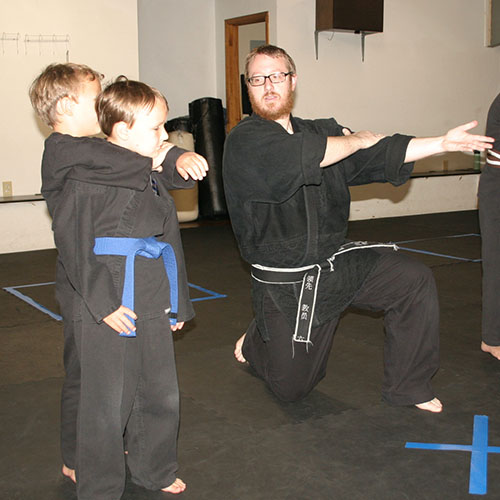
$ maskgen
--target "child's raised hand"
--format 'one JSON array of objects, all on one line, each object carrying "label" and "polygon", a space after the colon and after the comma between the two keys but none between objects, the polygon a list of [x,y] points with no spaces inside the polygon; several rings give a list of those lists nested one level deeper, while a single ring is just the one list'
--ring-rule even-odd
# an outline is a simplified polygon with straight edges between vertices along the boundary
[{"label": "child's raised hand", "polygon": [[180,176],[186,180],[190,177],[195,180],[202,180],[206,175],[209,168],[206,159],[202,156],[193,152],[185,152],[176,160],[176,169]]},{"label": "child's raised hand", "polygon": [[174,144],[164,141],[153,158],[152,171],[163,172],[163,168],[162,164],[165,159],[167,153],[174,145]]},{"label": "child's raised hand", "polygon": [[137,329],[136,328],[127,316],[128,316],[136,320],[137,318],[136,314],[130,309],[125,306],[121,305],[118,309],[103,319],[106,324],[119,333],[124,333],[128,335]]}]

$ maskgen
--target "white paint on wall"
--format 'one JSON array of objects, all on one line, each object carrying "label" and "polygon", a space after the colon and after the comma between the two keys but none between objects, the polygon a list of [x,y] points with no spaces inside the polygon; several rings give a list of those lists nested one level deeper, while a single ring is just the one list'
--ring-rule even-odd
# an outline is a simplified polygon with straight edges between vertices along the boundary
[{"label": "white paint on wall", "polygon": [[[356,186],[350,188],[352,201],[350,215],[350,220],[359,220],[375,218],[392,217],[433,213],[448,212],[477,209],[477,190],[479,178],[479,174],[420,177],[413,178],[402,186],[396,187],[389,184],[374,184],[366,186]],[[422,201],[428,199],[428,204]]]},{"label": "white paint on wall", "polygon": [[[224,19],[268,11],[270,42],[285,47],[297,63],[299,78],[295,115],[307,118],[333,117],[355,130],[370,129],[388,134],[398,132],[421,136],[441,134],[452,126],[474,119],[479,119],[478,132],[484,132],[487,108],[500,89],[500,47],[484,47],[484,3],[478,0],[385,0],[384,32],[366,37],[365,63],[361,61],[360,37],[352,34],[320,33],[318,61],[314,49],[315,0],[111,0],[103,1],[24,0],[20,2],[0,2],[0,16],[3,32],[70,34],[70,59],[91,65],[113,78],[119,74],[140,78],[162,90],[169,100],[173,117],[187,114],[189,101],[203,97],[218,97],[225,101]],[[1,96],[3,121],[0,125],[0,181],[12,180],[14,195],[33,194],[40,191],[39,168],[44,136],[49,132],[36,123],[26,94],[32,79],[57,53],[25,54],[22,42],[19,56],[9,43],[2,60]],[[430,177],[426,189],[409,192],[396,202],[377,201],[378,191],[367,191],[364,196],[375,200],[366,210],[353,203],[353,217],[362,218],[467,209],[475,206],[476,186],[466,175],[458,186],[453,175],[438,181]],[[9,209],[0,209],[0,223],[12,236],[8,249],[0,248],[0,252],[16,251],[15,242],[29,241],[39,228],[46,228],[47,233],[36,240],[51,247],[50,218],[32,220],[24,204],[12,204]],[[467,162],[457,154],[448,167]],[[410,186],[425,184],[421,179],[414,179]],[[451,197],[443,203],[443,191]],[[444,162],[440,157],[433,164]],[[430,187],[439,184],[437,191]]]},{"label": "white paint on wall", "polygon": [[52,221],[48,214],[45,201],[34,201],[36,202],[0,203],[0,234],[2,234],[2,238],[0,238],[0,254],[5,253],[17,252],[55,248],[51,226]]},{"label": "white paint on wall", "polygon": [[[68,49],[70,62],[84,63],[103,73],[108,81],[123,73],[132,78],[138,78],[137,0],[87,0],[83,2],[72,0],[24,0],[20,2],[0,2],[0,18],[2,22],[2,31],[21,34],[18,47],[13,43],[4,44],[4,51],[0,55],[2,74],[0,81],[0,95],[3,120],[0,124],[0,181],[12,181],[14,196],[40,193],[41,184],[40,165],[44,139],[50,134],[50,129],[38,121],[29,102],[28,89],[33,79],[50,63],[66,61]],[[50,220],[44,201],[29,203],[0,204],[0,223],[2,238],[0,242],[0,253],[29,250],[54,247]],[[68,35],[70,44],[34,43],[24,45],[25,35]]]},{"label": "white paint on wall", "polygon": [[[0,124],[0,181],[12,180],[14,195],[32,195],[40,192],[40,162],[44,140],[50,133],[50,129],[38,121],[29,101],[28,90],[33,79],[50,63],[66,61],[66,49],[70,61],[88,65],[103,73],[107,79],[112,79],[122,73],[134,78],[138,77],[137,20],[136,0],[87,0],[83,3],[72,0],[24,0],[20,2],[0,2],[0,15],[2,31],[20,33],[19,52],[13,43],[4,45],[4,53],[0,54],[2,73],[0,80],[0,95],[3,120]],[[70,44],[36,43],[24,44],[25,35],[35,36],[40,34],[49,35],[55,34],[68,35]]]},{"label": "white paint on wall", "polygon": [[204,97],[218,97],[216,88],[215,23],[215,4],[213,0],[138,0],[139,44],[139,64],[141,80],[159,89],[167,98],[170,110],[169,119],[189,114],[189,102]]}]

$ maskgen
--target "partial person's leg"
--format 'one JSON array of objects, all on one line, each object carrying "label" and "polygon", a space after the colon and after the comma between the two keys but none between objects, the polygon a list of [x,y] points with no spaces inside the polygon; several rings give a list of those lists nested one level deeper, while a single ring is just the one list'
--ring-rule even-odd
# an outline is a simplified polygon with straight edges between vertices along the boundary
[{"label": "partial person's leg", "polygon": [[80,360],[81,372],[80,401],[78,412],[76,461],[77,490],[78,500],[100,500],[119,499],[124,491],[126,474],[121,411],[124,381],[125,359],[125,350],[134,348],[137,344],[136,339],[121,337],[105,324],[99,325],[88,322],[76,322],[75,327],[75,338]]},{"label": "partial person's leg", "polygon": [[61,261],[57,258],[56,269],[56,298],[59,304],[61,314],[63,318],[64,348],[63,358],[65,374],[61,395],[61,418],[60,435],[61,451],[63,463],[62,470],[63,474],[76,482],[75,469],[76,437],[77,416],[80,391],[80,365],[74,337],[73,320],[73,303],[75,291],[69,282]]},{"label": "partial person's leg", "polygon": [[137,321],[137,339],[140,343],[141,355],[138,384],[132,411],[127,424],[127,439],[128,455],[127,460],[133,481],[147,489],[168,491],[172,493],[181,493],[187,486],[175,476],[178,468],[177,457],[177,440],[179,420],[179,394],[173,343],[173,336],[170,326],[168,315],[144,321]]},{"label": "partial person's leg", "polygon": [[[439,363],[439,307],[436,287],[432,271],[425,265],[399,252],[381,251],[381,256],[352,303],[353,306],[374,311],[381,310],[385,311],[384,376],[382,391],[384,400],[393,405],[427,404],[433,401],[434,395],[431,385],[431,379],[438,369]],[[440,411],[441,405],[437,398],[435,404],[422,408],[431,411]]]},{"label": "partial person's leg", "polygon": [[246,333],[242,347],[242,355],[249,363],[261,378],[265,380],[272,392],[280,399],[284,401],[296,401],[306,396],[319,382],[325,376],[327,364],[331,349],[337,320],[333,320],[326,324],[312,330],[311,335],[312,345],[307,346],[302,343],[296,343],[292,346],[293,331],[286,319],[276,306],[270,297],[266,297],[264,306],[265,310],[266,323],[270,338],[268,342],[263,341],[257,329],[255,322],[251,323]]},{"label": "partial person's leg", "polygon": [[486,165],[481,174],[478,193],[479,197],[479,213],[482,243],[482,267],[483,271],[482,282],[482,349],[500,360],[500,169]]}]

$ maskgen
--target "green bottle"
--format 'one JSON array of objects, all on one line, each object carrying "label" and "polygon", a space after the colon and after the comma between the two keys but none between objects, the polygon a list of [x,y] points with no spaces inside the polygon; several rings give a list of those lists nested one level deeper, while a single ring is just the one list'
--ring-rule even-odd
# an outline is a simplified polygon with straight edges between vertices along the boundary
[{"label": "green bottle", "polygon": [[474,165],[473,167],[474,171],[480,171],[481,157],[480,151],[476,150],[474,150]]}]

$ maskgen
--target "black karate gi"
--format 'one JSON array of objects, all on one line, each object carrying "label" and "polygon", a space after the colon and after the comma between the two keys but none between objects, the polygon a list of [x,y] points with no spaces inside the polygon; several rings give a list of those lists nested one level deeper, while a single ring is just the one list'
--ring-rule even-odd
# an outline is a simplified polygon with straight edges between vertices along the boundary
[{"label": "black karate gi", "polygon": [[[71,457],[72,420],[74,416],[74,401],[78,393],[78,375],[80,364],[82,368],[76,459],[78,497],[82,499],[119,498],[123,490],[125,475],[122,433],[127,430],[129,455],[127,460],[135,482],[151,489],[161,489],[175,480],[178,418],[178,392],[168,311],[170,307],[170,288],[162,261],[137,256],[135,266],[135,311],[139,317],[137,321],[137,338],[123,338],[101,321],[120,306],[124,274],[124,257],[93,255],[95,237],[108,236],[141,238],[151,236],[171,244],[175,250],[178,268],[179,296],[178,322],[189,320],[194,314],[189,296],[175,206],[166,189],[192,186],[178,175],[173,166],[183,150],[174,147],[167,155],[163,173],[151,173],[151,159],[98,139],[83,139],[55,133],[47,139],[42,168],[43,192],[53,219],[53,227],[61,264],[58,268],[57,292],[65,322],[65,359],[68,372],[62,399],[66,407],[66,450]],[[150,185],[150,176],[156,178],[161,197],[156,196]],[[78,356],[73,352],[76,344]]]},{"label": "black karate gi", "polygon": [[[46,201],[49,212],[52,218],[58,205],[66,176],[72,168],[79,165],[85,168],[111,168],[119,159],[124,170],[136,169],[140,163],[146,168],[151,165],[151,159],[143,157],[123,148],[116,148],[111,156],[108,143],[92,138],[74,139],[70,136],[54,132],[46,141],[42,162],[42,186],[41,191]],[[59,257],[56,264],[56,296],[63,319],[64,341],[64,360],[65,374],[61,397],[61,423],[60,434],[62,459],[64,464],[71,469],[75,469],[76,433],[76,424],[80,385],[80,367],[74,339],[72,309],[75,291],[69,280]],[[171,184],[176,189],[191,187],[192,182],[186,182],[174,173],[176,160],[185,150],[175,147],[168,152],[163,165],[164,171],[172,175]]]},{"label": "black karate gi", "polygon": [[[341,126],[334,120],[303,120],[292,116],[293,134],[288,134],[281,125],[254,114],[237,125],[227,137],[224,150],[223,173],[226,198],[233,228],[243,258],[251,264],[279,268],[298,268],[324,262],[345,243],[350,205],[349,186],[377,182],[389,182],[399,186],[409,178],[413,165],[403,163],[410,137],[399,135],[385,138],[369,149],[361,150],[335,165],[325,168],[319,167],[325,152],[327,137],[343,135]],[[304,396],[323,378],[339,314],[351,304],[368,309],[386,311],[385,371],[382,396],[388,403],[404,405],[423,402],[434,398],[429,382],[438,367],[438,316],[437,295],[432,274],[428,268],[400,254],[364,248],[337,255],[333,263],[334,271],[321,274],[311,337],[312,345],[291,344],[296,317],[300,285],[265,284],[252,279],[252,294],[255,318],[246,333],[242,354],[276,395],[285,400],[295,400]]]},{"label": "black karate gi", "polygon": [[500,211],[500,93],[492,103],[488,113],[486,131],[486,135],[495,138],[492,150],[487,151],[486,161],[480,177],[478,193],[479,199],[479,213],[482,243],[482,265],[483,269],[482,286],[482,340],[489,346],[500,346]]}]

